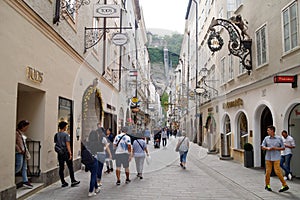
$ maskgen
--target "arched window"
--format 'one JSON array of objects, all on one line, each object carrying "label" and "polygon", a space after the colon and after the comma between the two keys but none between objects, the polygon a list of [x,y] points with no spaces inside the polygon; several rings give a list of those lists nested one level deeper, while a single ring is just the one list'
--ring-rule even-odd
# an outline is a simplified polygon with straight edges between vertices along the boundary
[{"label": "arched window", "polygon": [[239,146],[237,147],[241,149],[245,146],[243,145],[248,142],[248,128],[246,115],[243,113],[241,113],[238,120],[238,126],[239,136],[240,134],[239,140],[240,140],[238,144]]}]

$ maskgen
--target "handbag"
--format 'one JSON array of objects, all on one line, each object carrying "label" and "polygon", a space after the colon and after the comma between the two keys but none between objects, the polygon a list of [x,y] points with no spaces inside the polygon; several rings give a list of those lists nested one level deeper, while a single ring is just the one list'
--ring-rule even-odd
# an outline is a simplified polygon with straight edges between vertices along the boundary
[{"label": "handbag", "polygon": [[151,160],[152,160],[150,155],[148,156],[146,156],[146,162],[149,166],[151,162]]},{"label": "handbag", "polygon": [[56,142],[55,146],[54,150],[55,148],[55,152],[56,152],[60,155],[64,155],[66,152],[64,148],[59,146]]},{"label": "handbag", "polygon": [[185,139],[186,135],[181,142],[176,146],[175,151],[178,152],[179,152],[179,149],[181,145]]},{"label": "handbag", "polygon": [[28,149],[24,138],[23,139],[23,134],[22,136],[22,140],[25,150],[25,154],[24,155],[26,160],[29,160],[31,157],[30,153]]},{"label": "handbag", "polygon": [[30,160],[31,159],[31,155],[26,146],[25,154],[25,158],[26,160]]}]

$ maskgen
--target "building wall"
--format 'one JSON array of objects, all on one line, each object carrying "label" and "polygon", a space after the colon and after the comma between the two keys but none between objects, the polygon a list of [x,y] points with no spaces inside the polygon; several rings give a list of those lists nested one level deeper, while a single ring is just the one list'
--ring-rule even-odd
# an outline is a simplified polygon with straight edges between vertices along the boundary
[{"label": "building wall", "polygon": [[[296,75],[299,77],[300,72],[299,63],[299,26],[298,29],[298,47],[284,54],[283,45],[282,10],[295,1],[287,0],[274,3],[264,2],[258,5],[256,1],[245,0],[233,10],[226,4],[230,1],[201,1],[199,7],[199,69],[205,67],[210,71],[206,78],[207,84],[217,90],[218,94],[212,98],[200,97],[200,112],[204,122],[212,113],[216,119],[217,129],[216,133],[218,137],[224,132],[224,121],[226,113],[230,117],[231,132],[231,138],[230,155],[243,164],[243,149],[239,146],[240,134],[238,122],[238,118],[241,113],[245,114],[247,119],[248,135],[248,142],[252,143],[254,147],[254,165],[257,167],[261,166],[261,144],[262,136],[261,125],[262,121],[261,117],[264,109],[267,108],[270,110],[273,122],[277,129],[277,134],[280,135],[282,129],[289,129],[288,122],[291,110],[295,105],[299,104],[299,88],[291,88],[291,84],[276,84],[272,82],[275,75]],[[252,39],[252,65],[253,69],[249,76],[246,70],[240,73],[240,59],[233,56],[233,62],[229,63],[228,47],[229,35],[226,29],[219,26],[215,27],[220,33],[224,41],[223,47],[219,52],[212,53],[207,46],[207,41],[209,34],[209,26],[213,17],[218,18],[228,19],[229,14],[234,15],[241,14],[243,19],[248,21],[248,28],[247,32]],[[267,28],[267,63],[261,66],[257,65],[257,54],[256,31],[266,24]],[[229,108],[223,108],[224,103],[231,102],[239,98],[243,100],[243,105],[234,106]],[[203,146],[208,146],[208,140],[207,131],[204,127]],[[193,17],[190,17],[186,23],[187,30],[192,29],[188,27],[193,25]],[[181,55],[187,54],[186,40],[183,44]],[[229,79],[229,68],[231,64],[233,71],[233,77]],[[213,113],[208,112],[209,107],[217,108],[218,106],[218,112],[214,109]],[[297,8],[298,10],[297,15],[299,21],[299,11],[300,6],[298,1]],[[222,69],[222,59],[225,60],[224,72]],[[220,145],[220,138],[216,138],[215,143]],[[194,59],[190,59],[191,65],[194,65]],[[204,79],[200,75],[199,80]],[[196,53],[191,50],[191,54]]]},{"label": "building wall", "polygon": [[[1,100],[0,107],[2,111],[0,118],[5,126],[1,126],[2,139],[0,143],[4,150],[0,154],[1,159],[0,166],[1,170],[0,175],[0,197],[11,199],[15,198],[15,135],[16,123],[24,118],[32,122],[27,132],[28,139],[41,142],[40,166],[41,174],[36,180],[47,185],[58,180],[57,156],[54,150],[53,136],[57,131],[59,97],[73,101],[73,145],[74,169],[80,169],[80,144],[83,133],[82,128],[83,96],[88,87],[94,84],[100,92],[103,103],[103,111],[112,115],[127,114],[119,110],[127,110],[128,106],[127,98],[123,98],[126,91],[120,94],[117,86],[113,85],[109,80],[102,76],[103,68],[101,67],[102,59],[101,51],[95,53],[95,49],[90,49],[84,55],[84,26],[92,27],[92,5],[82,7],[79,11],[78,17],[73,21],[66,19],[57,24],[52,24],[55,1],[16,1],[6,0],[0,2],[1,19],[0,41],[3,46],[0,51],[0,56],[2,63],[0,78],[0,88]],[[35,73],[31,78],[37,79],[31,80],[27,73],[29,68]],[[131,16],[126,16],[134,19],[135,13],[130,11]],[[108,108],[107,104],[113,105],[115,109]],[[78,129],[79,141],[75,138]],[[118,60],[118,58],[112,56],[112,60]],[[128,60],[127,54],[123,59]],[[134,52],[128,48],[127,52]],[[136,45],[128,44],[129,47]],[[124,119],[126,116],[119,117]]]}]

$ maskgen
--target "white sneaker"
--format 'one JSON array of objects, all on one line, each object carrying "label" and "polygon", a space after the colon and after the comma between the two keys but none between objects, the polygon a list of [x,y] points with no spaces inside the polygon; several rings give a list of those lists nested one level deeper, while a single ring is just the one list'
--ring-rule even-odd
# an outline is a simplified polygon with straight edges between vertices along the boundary
[{"label": "white sneaker", "polygon": [[89,192],[88,195],[88,197],[91,197],[97,195],[95,192]]},{"label": "white sneaker", "polygon": [[98,187],[99,188],[95,189],[95,192],[96,194],[100,192],[100,188]]},{"label": "white sneaker", "polygon": [[285,175],[284,178],[284,180],[287,180],[288,179]]},{"label": "white sneaker", "polygon": [[291,179],[293,178],[290,172],[288,175],[289,180],[293,180]]}]

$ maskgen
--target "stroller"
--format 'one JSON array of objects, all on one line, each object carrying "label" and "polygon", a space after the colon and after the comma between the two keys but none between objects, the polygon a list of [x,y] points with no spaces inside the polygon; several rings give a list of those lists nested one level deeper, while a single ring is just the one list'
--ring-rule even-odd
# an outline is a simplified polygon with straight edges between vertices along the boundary
[{"label": "stroller", "polygon": [[154,136],[154,148],[160,148],[161,136],[161,132],[157,132]]}]

